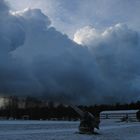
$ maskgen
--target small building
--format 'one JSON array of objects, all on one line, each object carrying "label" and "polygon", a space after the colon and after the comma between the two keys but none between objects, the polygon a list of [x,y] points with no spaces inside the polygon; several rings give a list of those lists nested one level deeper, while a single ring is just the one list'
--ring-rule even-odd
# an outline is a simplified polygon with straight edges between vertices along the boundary
[{"label": "small building", "polygon": [[120,119],[127,118],[133,120],[139,120],[140,122],[140,110],[116,110],[112,111],[102,111],[100,114],[100,119]]}]

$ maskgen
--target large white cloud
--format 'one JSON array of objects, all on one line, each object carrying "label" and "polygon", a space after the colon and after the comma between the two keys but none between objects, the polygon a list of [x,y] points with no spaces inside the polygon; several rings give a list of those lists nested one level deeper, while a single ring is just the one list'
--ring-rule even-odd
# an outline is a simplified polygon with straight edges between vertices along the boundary
[{"label": "large white cloud", "polygon": [[92,44],[92,42],[98,38],[98,34],[99,34],[96,29],[91,26],[86,26],[82,28],[77,31],[74,35],[74,39],[73,40],[77,43],[83,45],[88,45]]}]

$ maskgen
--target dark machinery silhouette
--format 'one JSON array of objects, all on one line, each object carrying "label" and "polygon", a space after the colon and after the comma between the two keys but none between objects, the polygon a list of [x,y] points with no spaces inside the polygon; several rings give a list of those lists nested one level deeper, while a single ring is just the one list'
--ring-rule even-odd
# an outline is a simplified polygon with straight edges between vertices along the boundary
[{"label": "dark machinery silhouette", "polygon": [[99,118],[97,118],[94,116],[89,112],[85,111],[85,112],[78,108],[78,107],[71,105],[71,106],[80,116],[81,117],[80,122],[79,129],[79,133],[84,134],[93,134],[96,132],[94,130],[96,129],[94,128],[99,129],[99,125],[100,121]]}]

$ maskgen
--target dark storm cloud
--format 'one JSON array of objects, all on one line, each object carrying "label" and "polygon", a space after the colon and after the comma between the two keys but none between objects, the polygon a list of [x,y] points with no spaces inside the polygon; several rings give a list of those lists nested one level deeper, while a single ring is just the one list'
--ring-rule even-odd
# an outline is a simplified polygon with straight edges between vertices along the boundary
[{"label": "dark storm cloud", "polygon": [[116,99],[122,101],[126,100],[128,101],[137,100],[140,95],[139,94],[140,84],[138,81],[140,74],[140,44],[139,39],[140,41],[139,33],[128,28],[126,25],[122,24],[118,24],[114,26],[109,28],[102,32],[100,32],[92,27],[90,26],[79,30],[75,35],[75,36],[74,40],[81,44],[87,45],[87,46],[96,58],[96,61],[100,70],[100,74],[106,85],[105,90],[103,87],[103,97],[110,99],[110,97],[115,101]]},{"label": "dark storm cloud", "polygon": [[[12,51],[16,50],[20,45],[24,44],[25,38],[25,34],[23,25],[19,19],[20,18],[18,18],[14,16],[9,13],[9,9],[8,7],[3,0],[0,2],[0,11],[1,18],[0,16],[0,93],[3,94],[14,94],[12,95],[19,93],[28,93],[28,95],[31,91],[32,87],[36,85],[33,79],[31,77],[29,73],[26,69],[23,62],[21,61],[12,56]],[[34,83],[35,85],[31,85]]]},{"label": "dark storm cloud", "polygon": [[139,84],[137,83],[139,80],[139,37],[138,33],[121,25],[117,25],[107,30],[101,34],[89,28],[81,29],[75,36],[82,45],[79,45],[57,30],[53,27],[51,27],[51,23],[48,17],[42,13],[40,9],[27,9],[21,12],[11,13],[10,14],[9,9],[3,1],[1,1],[0,6],[4,8],[0,11],[0,15],[2,14],[0,21],[0,55],[1,59],[0,64],[0,92],[3,94],[24,96],[28,95],[35,96],[61,101],[66,101],[85,104],[102,103],[108,103],[122,101],[136,100],[139,96]]},{"label": "dark storm cloud", "polygon": [[[83,100],[84,104],[88,98],[87,91],[90,93],[94,92],[94,88],[98,80],[95,81],[94,79],[98,79],[97,69],[96,64],[93,56],[89,52],[87,48],[84,48],[71,40],[65,35],[62,34],[52,27],[49,27],[50,23],[47,17],[42,14],[40,10],[35,9],[33,10],[30,9],[19,14],[25,19],[24,24],[26,35],[26,40],[23,46],[16,50],[15,53],[18,57],[19,54],[29,66],[29,68],[42,86],[42,92],[43,96],[60,100],[65,99],[71,99],[73,102],[74,100],[79,101]],[[96,74],[93,74],[93,69]],[[81,98],[80,96],[84,97],[86,98]]]}]

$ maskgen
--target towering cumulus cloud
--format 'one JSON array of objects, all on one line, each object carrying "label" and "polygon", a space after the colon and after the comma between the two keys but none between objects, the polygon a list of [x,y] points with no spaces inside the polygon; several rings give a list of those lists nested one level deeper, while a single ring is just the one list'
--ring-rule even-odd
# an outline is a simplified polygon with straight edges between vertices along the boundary
[{"label": "towering cumulus cloud", "polygon": [[[11,95],[17,95],[24,94],[29,95],[33,93],[34,92],[38,91],[39,87],[38,86],[38,82],[32,78],[34,77],[32,76],[27,68],[26,64],[21,60],[15,56],[13,54],[14,50],[15,52],[17,48],[24,44],[26,36],[24,24],[23,19],[22,17],[16,17],[9,13],[9,7],[5,4],[6,3],[2,0],[0,2],[0,61],[0,93],[6,95],[4,94]],[[36,87],[36,89],[35,89],[31,87]]]},{"label": "towering cumulus cloud", "polygon": [[139,61],[139,51],[140,47],[139,42],[139,36],[137,32],[130,30],[127,26],[119,24],[106,30],[103,33],[91,27],[86,27],[77,31],[75,35],[74,41],[70,40],[67,36],[59,32],[53,27],[51,27],[51,23],[48,17],[42,13],[40,9],[26,9],[22,11],[14,12],[9,12],[9,8],[3,0],[1,0],[0,3],[0,77],[0,93],[10,95],[27,96],[27,95],[60,101],[66,101],[83,104],[104,103],[111,103],[113,102],[137,100],[139,97],[140,66]]},{"label": "towering cumulus cloud", "polygon": [[[37,9],[28,9],[23,12],[19,12],[16,16],[21,16],[23,19],[26,35],[26,39],[23,46],[18,49],[14,52],[16,56],[20,56],[28,66],[31,71],[33,76],[37,79],[42,88],[39,95],[59,100],[64,100],[68,99],[69,100],[76,101],[87,102],[88,96],[87,91],[92,94],[94,91],[98,80],[94,80],[98,77],[96,64],[93,56],[89,53],[87,48],[83,48],[79,45],[70,40],[66,35],[64,35],[57,31],[52,27],[48,27],[50,26],[50,22],[46,16]],[[95,73],[97,74],[93,74],[93,70]]]},{"label": "towering cumulus cloud", "polygon": [[[140,76],[140,54],[139,56],[140,49],[139,34],[136,32],[128,28],[126,25],[122,24],[118,24],[114,26],[109,28],[102,32],[100,32],[92,27],[90,26],[85,27],[79,30],[75,33],[74,39],[77,43],[82,44],[87,46],[88,48],[96,58],[96,63],[97,63],[100,70],[100,74],[102,78],[106,84],[106,89],[102,92],[107,92],[107,94],[104,94],[105,98],[111,99],[109,98],[111,98],[115,101],[116,99],[120,100],[120,101],[125,99],[129,101],[131,101],[131,99],[136,99],[140,96],[139,92],[140,88],[139,81],[138,83]],[[106,96],[106,95],[110,95],[111,96]]]}]

